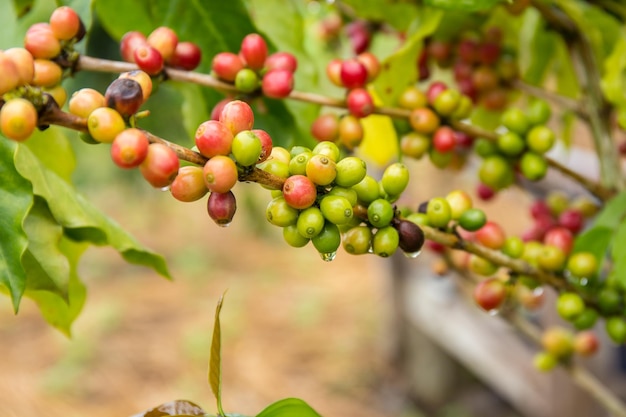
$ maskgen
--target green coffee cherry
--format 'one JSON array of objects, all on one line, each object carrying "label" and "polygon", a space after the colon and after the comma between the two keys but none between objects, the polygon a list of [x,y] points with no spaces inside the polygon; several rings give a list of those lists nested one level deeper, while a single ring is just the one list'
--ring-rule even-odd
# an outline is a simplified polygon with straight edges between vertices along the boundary
[{"label": "green coffee cherry", "polygon": [[372,226],[379,228],[385,227],[389,225],[394,216],[394,209],[391,203],[384,199],[375,199],[368,207],[367,212],[368,216],[368,220]]},{"label": "green coffee cherry", "polygon": [[386,226],[377,230],[372,239],[372,247],[373,253],[379,256],[384,257],[388,257],[392,255],[397,249],[399,244],[399,235],[396,229],[391,226]]}]

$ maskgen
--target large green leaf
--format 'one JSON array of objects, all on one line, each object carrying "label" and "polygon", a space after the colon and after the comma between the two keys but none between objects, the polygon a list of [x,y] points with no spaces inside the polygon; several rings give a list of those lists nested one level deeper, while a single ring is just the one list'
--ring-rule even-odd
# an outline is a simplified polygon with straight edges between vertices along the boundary
[{"label": "large green leaf", "polygon": [[399,2],[391,0],[344,0],[344,2],[352,7],[359,17],[372,21],[384,22],[389,25],[400,31],[406,31],[411,23],[416,17],[418,12],[418,8],[416,4],[405,2]]},{"label": "large green leaf", "polygon": [[315,410],[302,400],[297,398],[287,398],[271,404],[255,417],[291,417],[295,416],[302,417],[322,417]]},{"label": "large green leaf", "polygon": [[[37,305],[46,321],[69,337],[71,334],[71,326],[82,310],[86,297],[86,286],[80,281],[77,270],[78,263],[83,253],[89,245],[86,243],[82,243],[63,237],[59,243],[59,249],[67,259],[70,267],[69,278],[67,289],[67,293],[64,297],[56,291],[43,288],[38,288],[31,284],[32,275],[29,274],[28,281],[28,288],[26,289],[25,296],[33,300]],[[37,267],[34,264],[30,266]]]},{"label": "large green leaf", "polygon": [[395,104],[397,98],[407,86],[415,82],[418,74],[417,61],[423,46],[423,40],[436,30],[443,15],[441,10],[429,8],[421,8],[415,23],[416,30],[410,34],[405,43],[400,49],[383,61],[380,73],[374,82],[374,88],[383,105],[391,105]]},{"label": "large green leaf", "polygon": [[623,289],[626,289],[626,221],[622,221],[615,232],[614,238],[611,250],[611,256],[614,263],[611,272],[612,276]]},{"label": "large green leaf", "polygon": [[220,415],[224,415],[221,400],[221,333],[220,314],[223,303],[224,295],[222,295],[219,300],[216,309],[211,347],[208,371],[208,378],[209,384],[216,399],[218,411]]},{"label": "large green leaf", "polygon": [[170,277],[164,259],[160,256],[145,248],[111,219],[104,215],[87,201],[69,184],[52,171],[43,166],[30,150],[24,146],[20,146],[15,157],[15,164],[18,172],[32,183],[35,194],[45,199],[55,220],[65,229],[65,233],[72,238],[79,241],[86,241],[99,245],[110,245],[121,254],[127,262],[149,266],[165,277]]},{"label": "large green leaf", "polygon": [[543,81],[551,64],[555,57],[556,49],[557,35],[547,29],[544,21],[538,11],[534,9],[529,9],[523,16],[523,21],[522,28],[519,32],[518,48],[520,72],[524,81],[534,85],[540,85]]},{"label": "large green leaf", "polygon": [[619,120],[621,127],[626,128],[626,94],[623,93],[626,91],[626,29],[624,29],[621,36],[614,45],[611,54],[604,60],[604,74],[601,83],[604,95],[608,101],[617,107],[620,114]]},{"label": "large green leaf", "polygon": [[32,185],[20,175],[14,165],[14,156],[18,147],[16,143],[0,137],[0,176],[2,180],[0,184],[0,229],[1,233],[0,244],[0,284],[4,285],[10,294],[15,311],[17,311],[26,283],[26,275],[21,263],[21,258],[26,250],[28,243],[27,235],[23,227],[23,223],[33,203]]},{"label": "large green leaf", "polygon": [[507,1],[508,0],[425,0],[425,4],[432,6],[451,10],[455,10],[467,12],[474,11],[482,11],[490,9],[500,3]]},{"label": "large green leaf", "polygon": [[2,29],[2,36],[0,36],[0,49],[7,49],[11,47],[19,47],[23,46],[24,35],[31,24],[42,21],[47,21],[51,13],[55,9],[56,5],[54,0],[39,0],[31,2],[17,0],[15,4],[28,7],[20,7],[20,16],[11,1],[0,1],[0,26]]}]

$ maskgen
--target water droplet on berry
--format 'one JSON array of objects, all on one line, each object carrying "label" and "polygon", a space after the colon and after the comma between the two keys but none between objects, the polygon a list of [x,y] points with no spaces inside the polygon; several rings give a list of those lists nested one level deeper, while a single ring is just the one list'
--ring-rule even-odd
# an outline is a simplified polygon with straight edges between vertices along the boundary
[{"label": "water droplet on berry", "polygon": [[489,310],[487,313],[491,316],[497,316],[500,312],[501,311],[497,308],[496,308]]},{"label": "water droplet on berry", "polygon": [[332,261],[336,258],[337,252],[335,251],[336,252],[320,253],[321,258],[326,262],[328,262]]},{"label": "water droplet on berry", "polygon": [[170,190],[170,186],[169,185],[161,188],[160,187],[160,191],[165,192],[169,191]]},{"label": "water droplet on berry", "polygon": [[231,225],[232,222],[230,221],[226,222],[216,222],[216,224],[220,227],[225,228]]},{"label": "water droplet on berry", "polygon": [[409,258],[414,259],[418,257],[421,253],[421,250],[414,252],[403,252],[406,257]]}]

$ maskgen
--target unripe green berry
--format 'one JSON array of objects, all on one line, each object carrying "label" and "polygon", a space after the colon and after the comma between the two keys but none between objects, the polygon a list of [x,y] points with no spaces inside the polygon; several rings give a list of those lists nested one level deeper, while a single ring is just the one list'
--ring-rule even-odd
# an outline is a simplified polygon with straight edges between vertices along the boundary
[{"label": "unripe green berry", "polygon": [[399,245],[399,235],[397,231],[394,227],[390,226],[386,226],[378,229],[372,238],[372,249],[375,254],[381,257],[388,257],[392,255],[397,249]]},{"label": "unripe green berry", "polygon": [[380,228],[385,227],[389,225],[394,216],[394,209],[391,203],[384,199],[380,198],[373,201],[368,207],[367,211],[368,217],[368,221],[375,227]]},{"label": "unripe green berry", "polygon": [[300,212],[298,217],[296,225],[299,233],[304,237],[308,238],[312,238],[318,235],[321,231],[325,223],[325,219],[320,209],[316,207],[310,207]]},{"label": "unripe green berry", "polygon": [[403,163],[397,162],[388,166],[383,173],[381,180],[382,187],[387,194],[391,196],[399,196],[406,188],[409,181],[409,172],[407,167]]}]

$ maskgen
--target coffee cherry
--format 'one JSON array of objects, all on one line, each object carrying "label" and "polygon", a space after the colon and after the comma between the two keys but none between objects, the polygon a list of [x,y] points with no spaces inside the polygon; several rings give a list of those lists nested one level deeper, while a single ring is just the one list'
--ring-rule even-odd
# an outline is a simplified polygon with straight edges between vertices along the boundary
[{"label": "coffee cherry", "polygon": [[566,267],[569,272],[575,276],[581,278],[589,278],[594,277],[598,269],[598,262],[596,258],[592,253],[588,252],[577,252],[569,257]]},{"label": "coffee cherry", "polygon": [[574,234],[578,234],[582,229],[584,225],[584,217],[580,211],[573,209],[566,209],[560,214],[558,219],[558,223],[569,230]]},{"label": "coffee cherry", "polygon": [[228,226],[231,223],[236,211],[236,199],[231,190],[224,193],[211,192],[207,201],[207,211],[212,220],[218,225],[222,227]]},{"label": "coffee cherry", "polygon": [[225,125],[232,133],[234,135],[242,131],[252,129],[254,122],[254,115],[250,105],[243,101],[239,100],[234,100],[225,104],[219,116],[219,121]]},{"label": "coffee cherry", "polygon": [[34,58],[51,59],[59,55],[61,51],[61,45],[51,29],[49,24],[42,23],[28,29],[25,35],[24,42],[24,47],[31,53]]},{"label": "coffee cherry", "polygon": [[486,259],[472,253],[469,257],[468,268],[470,271],[478,275],[484,276],[486,277],[494,275],[498,270],[498,266],[494,263]]},{"label": "coffee cherry", "polygon": [[413,131],[406,134],[401,137],[400,142],[400,149],[403,155],[407,156],[412,158],[419,159],[428,152],[431,143],[431,139],[427,136]]},{"label": "coffee cherry", "polygon": [[[16,86],[30,84],[32,83],[34,75],[34,59],[30,52],[24,48],[14,47],[4,51],[4,56],[10,60],[14,65],[17,72],[17,81]],[[6,68],[3,68],[3,78],[11,78],[11,70],[6,71]],[[0,66],[7,66],[7,64],[3,64],[4,60],[0,57]],[[2,84],[0,84],[0,93],[2,89]],[[4,80],[5,84],[8,80]],[[2,55],[1,51],[0,55]]]},{"label": "coffee cherry", "polygon": [[597,311],[591,308],[585,308],[582,312],[573,319],[572,323],[576,329],[580,330],[584,330],[589,329],[593,327],[597,321],[599,315]]},{"label": "coffee cherry", "polygon": [[472,208],[472,200],[470,196],[465,191],[459,190],[454,190],[447,194],[445,198],[450,205],[451,213],[451,218],[454,220],[459,220],[464,213]]},{"label": "coffee cherry", "polygon": [[326,74],[329,80],[335,85],[339,87],[344,87],[343,82],[341,78],[341,70],[343,63],[342,59],[337,58],[330,60],[326,67]]},{"label": "coffee cherry", "polygon": [[474,288],[473,295],[474,300],[479,307],[486,311],[492,311],[498,309],[503,304],[507,297],[507,289],[505,283],[499,279],[495,278],[490,278],[479,282]]},{"label": "coffee cherry", "polygon": [[180,166],[179,160],[176,154],[172,149],[165,145],[160,143],[154,143],[149,145],[147,154],[144,160],[139,166],[141,174],[153,187],[158,188],[169,186],[172,182],[177,174]]},{"label": "coffee cherry", "polygon": [[246,130],[240,132],[233,138],[231,151],[237,163],[242,166],[252,166],[258,162],[262,151],[262,145],[260,140],[252,131]]},{"label": "coffee cherry", "polygon": [[62,78],[63,70],[59,65],[52,61],[45,59],[35,59],[33,63],[33,70],[34,68],[32,83],[33,85],[45,87],[51,87],[59,84]]},{"label": "coffee cherry", "polygon": [[492,90],[486,91],[481,95],[480,100],[481,104],[488,110],[495,111],[500,111],[506,106],[508,101],[507,92],[505,89],[499,87]]},{"label": "coffee cherry", "polygon": [[560,294],[559,294],[556,305],[557,311],[560,316],[564,319],[570,321],[574,320],[575,318],[583,312],[585,308],[585,304],[581,297],[577,293],[569,292],[565,292]]},{"label": "coffee cherry", "polygon": [[96,90],[89,88],[83,88],[73,93],[69,101],[69,112],[83,118],[88,118],[89,116],[95,109],[106,106],[106,101],[104,96]]},{"label": "coffee cherry", "polygon": [[514,108],[510,108],[503,113],[501,117],[501,121],[504,126],[510,131],[515,133],[519,135],[524,135],[528,130],[530,126],[529,122],[526,115],[520,109]]},{"label": "coffee cherry", "polygon": [[541,340],[541,344],[546,351],[558,358],[563,358],[573,354],[573,334],[568,330],[561,327],[550,327],[544,331]]},{"label": "coffee cherry", "polygon": [[504,244],[506,238],[506,234],[502,228],[499,224],[492,221],[487,221],[485,225],[481,228],[475,232],[475,237],[476,241],[485,246],[492,249],[500,249]]},{"label": "coffee cherry", "polygon": [[299,211],[288,204],[284,196],[281,195],[273,199],[268,205],[266,209],[266,219],[272,224],[277,226],[284,227],[291,225],[295,225],[298,217]]},{"label": "coffee cherry", "polygon": [[310,239],[302,236],[298,231],[296,224],[283,227],[283,237],[286,243],[293,247],[298,248],[306,246],[309,243]]},{"label": "coffee cherry", "polygon": [[551,116],[551,111],[550,107],[547,102],[542,100],[536,99],[531,102],[531,103],[527,109],[526,114],[528,121],[532,126],[541,125],[547,123]]},{"label": "coffee cherry", "polygon": [[457,54],[461,60],[469,64],[477,63],[478,57],[478,42],[474,39],[468,38],[464,38],[458,43],[457,50]]},{"label": "coffee cherry", "polygon": [[519,237],[515,236],[510,236],[505,239],[504,245],[500,248],[503,253],[508,256],[515,259],[519,258],[523,255],[524,249],[524,242]]},{"label": "coffee cherry", "polygon": [[433,227],[440,228],[445,228],[448,224],[451,219],[451,210],[450,206],[448,202],[445,198],[437,197],[429,200],[426,213],[429,222]]},{"label": "coffee cherry", "polygon": [[107,107],[101,107],[92,111],[88,116],[87,123],[88,131],[92,138],[102,143],[111,143],[119,133],[121,133],[126,127],[124,120],[120,114],[114,109]]},{"label": "coffee cherry", "polygon": [[543,239],[544,244],[556,247],[562,250],[565,255],[567,255],[572,251],[574,237],[570,230],[560,226],[552,227],[545,233]]},{"label": "coffee cherry", "polygon": [[267,57],[265,64],[265,69],[269,71],[277,69],[281,69],[289,71],[293,73],[297,70],[297,60],[293,54],[286,52],[275,52]]},{"label": "coffee cherry", "polygon": [[339,119],[337,115],[333,113],[329,113],[318,116],[311,126],[311,133],[314,138],[319,141],[333,141],[337,140],[339,133]]},{"label": "coffee cherry", "polygon": [[394,254],[399,246],[400,238],[397,230],[391,226],[387,226],[378,229],[372,238],[372,249],[373,253],[381,257],[387,258]]},{"label": "coffee cherry", "polygon": [[350,114],[342,117],[339,121],[339,140],[346,149],[351,150],[360,145],[364,136],[364,130],[358,118]]},{"label": "coffee cherry", "polygon": [[287,178],[284,183],[282,191],[286,202],[292,207],[298,209],[305,209],[311,206],[315,201],[317,197],[317,192],[315,184],[306,176],[302,175],[294,175]]},{"label": "coffee cherry", "polygon": [[352,58],[342,61],[340,69],[340,78],[342,85],[349,89],[358,88],[362,88],[366,84],[368,76],[367,68],[356,58]]},{"label": "coffee cherry", "polygon": [[164,62],[169,62],[174,54],[178,41],[178,37],[173,29],[161,25],[152,31],[147,38],[147,43],[159,52]]},{"label": "coffee cherry", "polygon": [[623,344],[626,340],[626,320],[619,316],[614,316],[606,319],[605,324],[605,329],[608,335],[614,343],[619,344]]},{"label": "coffee cherry", "polygon": [[390,202],[382,198],[378,198],[370,203],[367,209],[367,214],[369,223],[373,226],[379,228],[385,227],[389,225],[394,216],[394,208]]},{"label": "coffee cherry", "polygon": [[352,206],[346,198],[334,195],[325,195],[320,202],[320,209],[327,220],[337,225],[342,225],[347,223],[352,218],[353,214]]},{"label": "coffee cherry", "polygon": [[272,148],[270,156],[268,159],[271,159],[278,160],[288,165],[289,162],[291,158],[290,152],[286,149],[283,147],[278,146]]},{"label": "coffee cherry", "polygon": [[350,229],[343,234],[342,245],[345,251],[350,254],[356,255],[368,253],[371,246],[372,233],[370,228],[366,226],[358,226]]},{"label": "coffee cherry", "polygon": [[182,166],[179,170],[177,175],[171,184],[170,191],[173,197],[179,201],[184,202],[191,202],[199,200],[207,194],[208,190],[204,181],[203,168],[196,166]]},{"label": "coffee cherry", "polygon": [[308,151],[307,152],[303,152],[295,156],[290,160],[289,165],[289,171],[290,175],[306,175],[306,165],[311,157],[313,156],[312,152]]},{"label": "coffee cherry", "polygon": [[399,239],[399,246],[401,250],[408,254],[414,254],[420,251],[424,244],[425,240],[424,234],[421,228],[413,222],[408,220],[399,220],[393,222],[393,226],[398,231]]},{"label": "coffee cherry", "polygon": [[140,45],[135,49],[133,57],[135,62],[141,70],[150,75],[157,75],[162,72],[164,65],[164,61],[160,52],[156,49],[148,44]]},{"label": "coffee cherry", "polygon": [[380,71],[380,63],[378,59],[375,55],[370,52],[364,52],[359,54],[356,58],[361,63],[366,67],[367,73],[367,81],[369,82],[374,80],[378,75]]},{"label": "coffee cherry", "polygon": [[320,209],[314,206],[305,209],[299,213],[296,225],[298,231],[302,236],[310,239],[318,235],[324,227],[325,219]]},{"label": "coffee cherry", "polygon": [[145,36],[141,32],[135,31],[131,31],[124,34],[120,42],[120,52],[123,60],[127,62],[135,62],[134,54],[136,49],[140,46],[147,45],[147,40]]},{"label": "coffee cherry", "polygon": [[416,131],[420,133],[429,134],[434,132],[438,128],[440,124],[440,120],[438,116],[433,111],[428,108],[417,108],[412,110],[409,117],[409,122],[412,128]]},{"label": "coffee cherry", "polygon": [[221,52],[214,56],[212,63],[212,70],[218,78],[230,82],[234,82],[239,71],[245,67],[244,64],[239,56],[230,52]]},{"label": "coffee cherry", "polygon": [[550,209],[552,215],[559,216],[563,211],[569,207],[569,198],[567,194],[560,191],[557,190],[549,192],[546,198],[546,203]]},{"label": "coffee cherry", "polygon": [[0,110],[0,130],[5,137],[17,141],[24,141],[33,133],[37,125],[37,112],[33,104],[28,100],[21,98],[14,98],[4,103]]},{"label": "coffee cherry", "polygon": [[134,71],[125,72],[119,75],[118,79],[128,79],[136,81],[140,86],[142,93],[144,103],[151,95],[153,86],[151,77],[145,72],[141,70],[132,70]]},{"label": "coffee cherry", "polygon": [[264,67],[268,52],[268,48],[264,39],[259,34],[253,33],[245,36],[241,43],[240,54],[245,64],[250,68],[254,70],[260,70]]},{"label": "coffee cherry", "polygon": [[444,40],[436,39],[432,39],[427,46],[427,52],[430,58],[432,58],[438,65],[442,66],[446,66],[449,62],[450,58],[452,54],[452,46],[451,42]]},{"label": "coffee cherry", "polygon": [[452,89],[447,89],[436,95],[438,96],[434,99],[433,106],[434,110],[440,115],[445,117],[450,116],[455,112],[458,107],[460,103],[461,98],[461,94],[458,90]]},{"label": "coffee cherry", "polygon": [[116,136],[112,143],[110,152],[113,162],[119,167],[127,169],[134,168],[140,165],[148,155],[149,141],[143,131],[135,128],[130,128],[122,131]]},{"label": "coffee cherry", "polygon": [[555,368],[558,364],[558,360],[553,354],[546,352],[539,352],[534,356],[533,361],[533,366],[539,371],[543,372],[547,372]]},{"label": "coffee cherry", "polygon": [[238,174],[237,167],[234,161],[227,156],[217,155],[207,161],[203,168],[204,179],[207,187],[211,192],[225,193],[232,189],[232,187],[238,182]]},{"label": "coffee cherry", "polygon": [[336,164],[332,159],[325,155],[321,154],[314,154],[307,163],[306,168],[306,176],[315,184],[324,186],[330,184],[335,180],[337,172]]},{"label": "coffee cherry", "polygon": [[440,81],[436,81],[431,83],[428,88],[426,92],[427,99],[429,104],[433,106],[436,99],[442,92],[448,89],[448,87],[446,83]]},{"label": "coffee cherry", "polygon": [[200,153],[204,156],[208,158],[218,155],[228,155],[231,151],[233,136],[232,132],[221,122],[213,120],[209,120],[200,124],[195,133],[195,143]]},{"label": "coffee cherry", "polygon": [[346,102],[349,112],[356,117],[361,118],[368,116],[373,112],[375,107],[371,96],[368,91],[362,88],[354,88],[348,92]]},{"label": "coffee cherry", "polygon": [[169,65],[174,68],[191,71],[199,66],[202,56],[202,52],[198,45],[192,42],[178,42],[174,51],[174,52],[169,61]]},{"label": "coffee cherry", "polygon": [[402,108],[410,110],[426,107],[428,103],[428,100],[425,93],[415,86],[410,86],[412,87],[408,87],[403,91],[398,100],[398,105]]},{"label": "coffee cherry", "polygon": [[56,38],[60,40],[69,40],[75,37],[79,32],[81,24],[78,14],[69,6],[63,6],[54,10],[50,17],[50,28]]},{"label": "coffee cherry", "polygon": [[474,150],[476,154],[484,158],[498,154],[498,148],[497,143],[487,139],[483,138],[478,138],[475,143]]},{"label": "coffee cherry", "polygon": [[522,157],[520,161],[520,170],[522,174],[528,179],[532,181],[537,181],[543,178],[547,174],[548,166],[547,160],[541,155],[537,154],[533,152],[525,152]]},{"label": "coffee cherry", "polygon": [[476,189],[477,196],[484,201],[488,201],[492,199],[496,194],[495,190],[491,187],[483,183],[479,183]]},{"label": "coffee cherry", "polygon": [[264,161],[268,159],[271,154],[273,147],[273,141],[271,137],[265,130],[259,129],[252,129],[252,133],[258,137],[261,143],[262,148],[261,153],[258,160],[259,163]]},{"label": "coffee cherry", "polygon": [[462,212],[461,216],[458,218],[459,226],[465,230],[472,232],[481,229],[487,222],[485,213],[481,210],[476,208],[470,208]]},{"label": "coffee cherry", "polygon": [[9,55],[8,57],[4,52],[0,51],[0,70],[2,74],[2,77],[0,77],[0,96],[18,87],[20,80],[20,75],[18,69]]},{"label": "coffee cherry", "polygon": [[584,357],[591,356],[597,352],[599,348],[599,342],[598,338],[594,332],[590,331],[585,331],[579,333],[575,335],[574,342],[574,351],[578,354]]},{"label": "coffee cherry", "polygon": [[352,189],[356,191],[359,202],[364,203],[362,204],[367,205],[379,198],[380,194],[378,181],[369,175],[366,175],[359,183],[351,187]]},{"label": "coffee cherry", "polygon": [[250,93],[258,89],[260,84],[259,78],[256,72],[251,69],[247,68],[242,68],[237,74],[234,82],[237,89],[242,92],[246,93]]},{"label": "coffee cherry", "polygon": [[381,180],[381,184],[384,191],[390,196],[399,196],[407,188],[409,181],[409,171],[405,164],[398,162],[388,165],[383,173]]},{"label": "coffee cherry", "polygon": [[524,139],[518,134],[512,131],[510,131],[498,136],[497,142],[497,146],[500,151],[505,155],[514,157],[520,155],[524,151],[526,147],[526,143]]},{"label": "coffee cherry", "polygon": [[513,167],[502,156],[496,155],[491,155],[484,159],[479,169],[479,177],[482,183],[493,189],[498,190],[506,187],[512,184],[514,180]]},{"label": "coffee cherry", "polygon": [[[473,103],[472,98],[465,94],[462,94],[459,100],[459,104],[450,116],[450,118],[458,120],[466,119],[472,114],[473,108]],[[464,134],[466,137],[471,138],[469,135]],[[461,131],[457,133],[462,133]],[[469,146],[466,147],[469,148]]]},{"label": "coffee cherry", "polygon": [[123,116],[126,117],[133,115],[138,111],[143,102],[143,92],[139,83],[131,79],[125,78],[118,78],[109,85],[105,93],[105,97],[106,105],[114,109]]},{"label": "coffee cherry", "polygon": [[360,20],[355,20],[345,26],[345,30],[348,37],[354,53],[357,54],[363,53],[368,48],[370,43],[371,37],[367,22]]},{"label": "coffee cherry", "polygon": [[539,154],[543,154],[552,148],[556,140],[554,132],[551,129],[544,125],[537,125],[532,128],[528,133],[526,139],[529,149]]},{"label": "coffee cherry", "polygon": [[262,82],[262,90],[264,95],[271,98],[281,99],[289,96],[293,89],[294,83],[293,73],[289,71],[280,69],[268,71],[263,77]]},{"label": "coffee cherry", "polygon": [[366,163],[361,159],[357,157],[347,157],[340,160],[336,165],[337,173],[335,179],[335,184],[341,187],[351,187],[357,184],[363,180],[367,174]]},{"label": "coffee cherry", "polygon": [[[341,235],[337,225],[330,222],[325,222],[321,231],[311,239],[314,246],[320,254],[324,255],[327,254],[334,254],[341,244]],[[328,260],[324,256],[323,259]]]},{"label": "coffee cherry", "polygon": [[64,106],[67,100],[67,92],[61,85],[57,85],[52,87],[42,89],[44,93],[51,97],[57,105],[60,108]]},{"label": "coffee cherry", "polygon": [[501,51],[500,46],[497,42],[487,41],[480,45],[478,49],[478,59],[482,64],[487,65],[492,65],[496,63],[500,56]]},{"label": "coffee cherry", "polygon": [[441,126],[433,133],[432,143],[433,147],[437,152],[444,153],[452,152],[456,146],[456,140],[455,133],[453,129],[447,126]]}]

